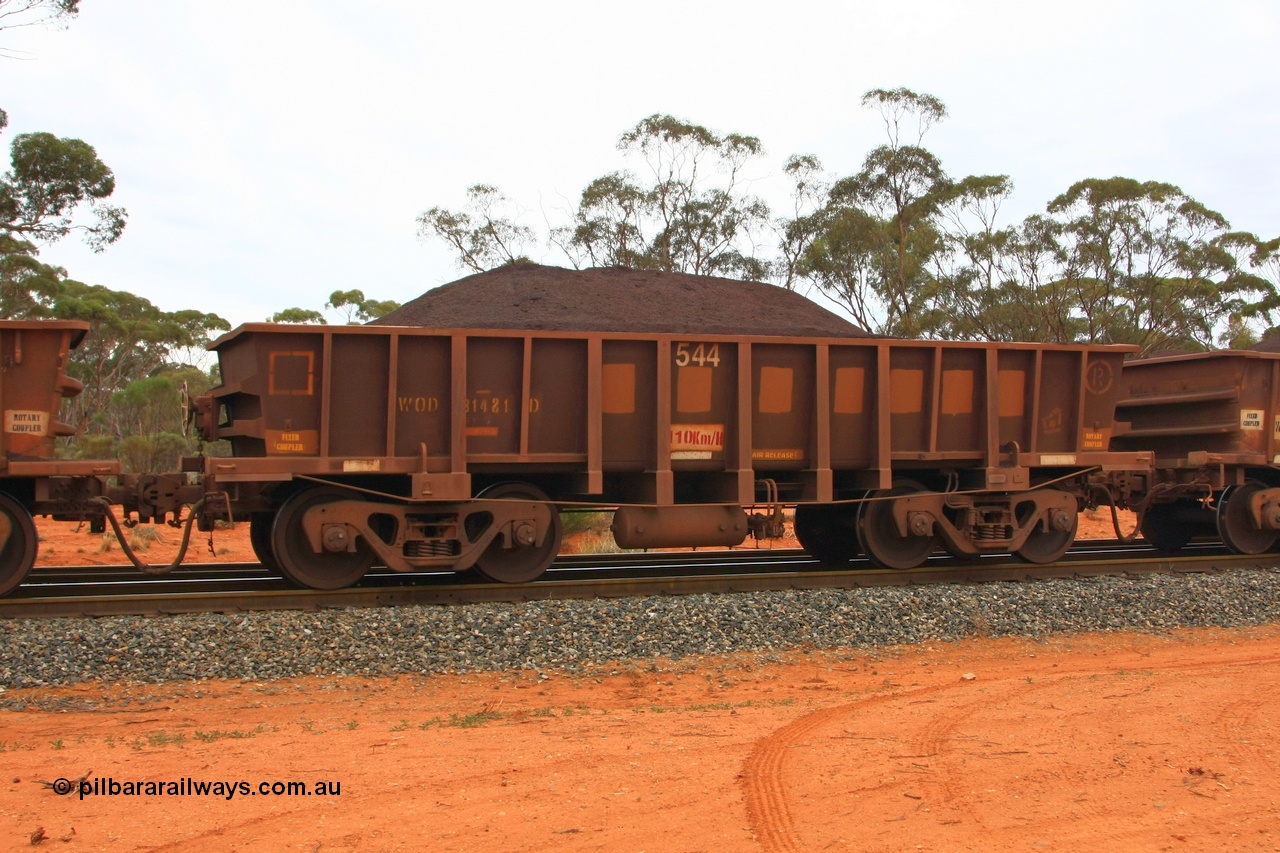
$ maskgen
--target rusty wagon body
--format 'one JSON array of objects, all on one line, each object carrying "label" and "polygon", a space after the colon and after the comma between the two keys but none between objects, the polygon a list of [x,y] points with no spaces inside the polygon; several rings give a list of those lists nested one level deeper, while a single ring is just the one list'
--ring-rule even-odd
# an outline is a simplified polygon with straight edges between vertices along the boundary
[{"label": "rusty wagon body", "polygon": [[1146,539],[1165,551],[1177,551],[1199,534],[1218,538],[1238,553],[1260,553],[1273,547],[1280,532],[1280,353],[1231,350],[1140,359],[1127,362],[1122,375],[1123,396],[1117,410],[1118,427],[1111,446],[1120,451],[1149,450],[1154,454],[1153,470],[1131,497],[1142,507],[1141,528]]},{"label": "rusty wagon body", "polygon": [[206,492],[224,492],[236,517],[248,517],[260,555],[306,586],[342,586],[355,580],[375,561],[397,570],[474,567],[497,580],[522,581],[541,574],[557,551],[560,509],[615,507],[614,535],[624,548],[735,544],[779,525],[782,505],[795,505],[797,537],[820,559],[843,560],[862,552],[886,567],[918,565],[938,544],[959,555],[1004,550],[1041,563],[1058,558],[1074,538],[1077,511],[1101,473],[1148,468],[1150,453],[1109,449],[1126,347],[932,342],[863,338],[821,338],[248,324],[215,341],[223,383],[199,403],[198,425],[207,439],[228,438],[233,457],[198,460]]},{"label": "rusty wagon body", "polygon": [[68,374],[70,351],[82,342],[90,325],[75,321],[0,320],[0,417],[4,417],[0,441],[0,596],[19,585],[35,561],[38,536],[31,516],[49,514],[68,519],[88,518],[98,513],[90,501],[102,493],[104,477],[120,473],[119,462],[58,459],[55,442],[58,437],[73,434],[75,429],[59,420],[63,401],[79,394],[84,386]]}]

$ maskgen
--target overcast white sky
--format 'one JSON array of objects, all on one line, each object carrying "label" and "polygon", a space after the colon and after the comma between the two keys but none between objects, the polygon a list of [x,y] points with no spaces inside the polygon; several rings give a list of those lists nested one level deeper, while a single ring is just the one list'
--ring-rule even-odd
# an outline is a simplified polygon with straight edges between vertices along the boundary
[{"label": "overcast white sky", "polygon": [[[118,177],[114,201],[128,209],[130,222],[121,241],[96,256],[72,240],[44,249],[42,259],[65,266],[72,278],[140,294],[167,310],[199,307],[236,323],[262,320],[286,306],[320,308],[332,290],[361,288],[369,297],[405,301],[463,274],[443,246],[419,241],[414,217],[432,204],[461,209],[471,183],[492,183],[527,209],[527,224],[560,223],[588,180],[625,165],[615,146],[619,134],[654,111],[761,138],[767,152],[752,188],[780,207],[788,197],[780,166],[791,153],[813,153],[836,175],[851,174],[884,133],[878,115],[858,106],[865,90],[903,86],[940,97],[952,114],[924,140],[952,175],[1008,173],[1016,187],[1008,225],[1036,211],[1078,179],[1120,176],[1174,183],[1245,230],[1270,238],[1280,235],[1280,59],[1280,5],[1268,0],[1202,2],[1009,2],[673,0],[628,4],[561,1],[441,3],[414,0],[219,0],[83,0],[81,16],[65,30],[34,28],[0,33],[0,46],[25,58],[0,60],[0,105],[10,114],[4,149],[17,132],[46,131],[89,141]],[[538,260],[560,262],[550,248]]]}]

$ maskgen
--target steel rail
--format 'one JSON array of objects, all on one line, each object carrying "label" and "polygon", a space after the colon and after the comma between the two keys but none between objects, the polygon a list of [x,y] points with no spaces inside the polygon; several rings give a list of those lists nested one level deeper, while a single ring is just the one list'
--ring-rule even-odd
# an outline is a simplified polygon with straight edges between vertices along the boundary
[{"label": "steel rail", "polygon": [[775,551],[683,552],[578,556],[559,559],[546,576],[530,584],[494,584],[461,575],[374,573],[353,588],[329,591],[298,589],[250,564],[227,564],[222,576],[207,563],[191,575],[168,580],[112,571],[113,582],[86,583],[83,567],[74,573],[80,580],[68,585],[34,581],[0,602],[0,618],[28,618],[298,610],[474,603],[816,589],[846,589],[944,583],[973,583],[1166,573],[1199,573],[1248,568],[1280,569],[1280,553],[1251,556],[1231,555],[1219,546],[1193,546],[1179,556],[1158,555],[1148,547],[1098,540],[1074,550],[1056,564],[1032,565],[997,556],[962,562],[938,553],[918,569],[901,571],[878,569],[861,560],[839,567],[823,565],[799,550]]}]

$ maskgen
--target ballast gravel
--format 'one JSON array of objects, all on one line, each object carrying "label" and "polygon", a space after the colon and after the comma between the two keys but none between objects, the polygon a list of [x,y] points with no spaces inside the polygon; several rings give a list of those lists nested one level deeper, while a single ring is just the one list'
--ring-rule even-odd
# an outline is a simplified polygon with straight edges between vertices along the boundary
[{"label": "ballast gravel", "polygon": [[1259,569],[1218,574],[1154,575],[1013,583],[730,594],[297,612],[0,621],[0,686],[33,687],[91,681],[157,682],[211,678],[266,680],[308,675],[378,675],[517,670],[584,672],[639,662],[667,668],[692,655],[721,655],[744,652],[780,656],[795,650],[863,650],[976,636],[1040,638],[1055,634],[1106,631],[1160,632],[1188,627],[1245,627],[1280,621],[1280,570]]}]

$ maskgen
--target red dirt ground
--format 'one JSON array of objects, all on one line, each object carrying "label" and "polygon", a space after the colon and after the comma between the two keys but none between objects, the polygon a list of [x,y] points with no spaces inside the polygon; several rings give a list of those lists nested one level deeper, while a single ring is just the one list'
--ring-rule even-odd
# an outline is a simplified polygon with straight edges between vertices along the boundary
[{"label": "red dirt ground", "polygon": [[[794,654],[789,662],[762,665],[749,658],[693,660],[667,666],[619,665],[611,675],[541,678],[529,673],[387,678],[309,678],[267,683],[207,682],[153,686],[93,684],[50,690],[11,690],[3,698],[39,700],[45,710],[3,711],[0,846],[17,851],[41,828],[52,850],[255,850],[326,851],[503,850],[770,851],[1275,850],[1280,843],[1276,702],[1280,697],[1280,628],[1249,631],[1190,631],[1159,637],[1122,634],[1061,637],[1042,642],[980,639],[848,655]],[[40,783],[84,775],[107,783],[246,782],[251,793],[262,782],[338,783],[338,794],[287,797],[255,794],[61,797]]]},{"label": "red dirt ground", "polygon": [[[782,663],[744,657],[621,663],[591,675],[510,673],[379,678],[306,678],[272,682],[202,681],[162,685],[88,684],[65,688],[9,690],[0,700],[29,708],[0,712],[0,848],[57,850],[524,851],[600,850],[699,851],[737,850],[978,851],[1071,850],[1203,851],[1280,850],[1280,783],[1274,773],[1280,753],[1280,625],[1250,630],[1062,636],[1042,641],[982,638],[869,652],[793,652]],[[232,783],[233,794],[58,795],[40,782],[85,775],[91,784]],[[339,792],[285,797],[254,793],[260,783],[339,784]],[[46,538],[51,550],[80,546]]]}]

